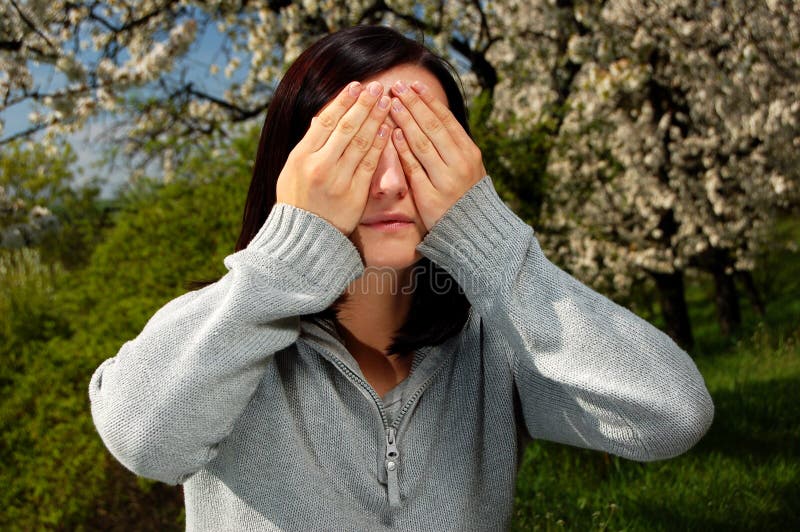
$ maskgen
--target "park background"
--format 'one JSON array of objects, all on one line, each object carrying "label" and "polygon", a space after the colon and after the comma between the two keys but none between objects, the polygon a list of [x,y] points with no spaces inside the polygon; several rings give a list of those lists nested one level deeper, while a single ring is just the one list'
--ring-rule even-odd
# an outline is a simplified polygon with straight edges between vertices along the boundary
[{"label": "park background", "polygon": [[450,58],[463,79],[473,133],[500,195],[534,229],[549,259],[663,329],[690,353],[703,374],[716,406],[714,424],[698,446],[671,461],[637,463],[601,453],[537,441],[528,447],[518,480],[513,530],[788,530],[800,527],[800,256],[800,160],[800,9],[793,1],[453,0],[432,1],[136,0],[0,0],[0,486],[0,528],[7,530],[182,530],[184,518],[181,489],[135,477],[111,457],[92,426],[87,387],[92,371],[138,333],[156,309],[185,291],[187,281],[220,277],[238,234],[260,127],[277,79],[300,51],[324,33],[356,23],[382,23],[397,28]]}]

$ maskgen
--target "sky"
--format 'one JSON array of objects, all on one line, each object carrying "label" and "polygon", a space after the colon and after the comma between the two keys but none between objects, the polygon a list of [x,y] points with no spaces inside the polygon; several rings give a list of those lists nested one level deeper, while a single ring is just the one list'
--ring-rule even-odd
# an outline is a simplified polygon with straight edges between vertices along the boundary
[{"label": "sky", "polygon": [[[112,122],[113,117],[100,115],[89,121],[80,131],[66,136],[78,156],[77,166],[83,169],[83,179],[77,178],[75,185],[80,185],[92,176],[99,176],[105,180],[101,197],[111,198],[116,190],[127,178],[130,169],[118,163],[114,168],[102,165],[103,151],[109,145],[103,141],[104,132]],[[221,52],[223,37],[216,29],[214,23],[198,30],[198,37],[179,65],[186,68],[188,77],[204,87],[212,93],[220,93],[222,87],[244,76],[244,66],[240,67],[229,80],[222,75],[225,64],[219,64],[221,73],[214,77],[210,76],[209,68],[212,63],[223,61],[224,57]],[[28,116],[36,108],[27,100],[0,112],[5,124],[1,138],[6,138],[30,127]],[[35,89],[54,90],[65,85],[65,78],[50,65],[30,65]],[[35,141],[42,138],[43,134],[39,132],[30,138]],[[90,60],[95,58],[87,51],[83,58]],[[247,62],[242,60],[243,66]]]},{"label": "sky", "polygon": [[[225,57],[222,48],[226,38],[218,32],[214,22],[198,28],[197,38],[186,55],[178,62],[178,68],[186,68],[186,77],[211,94],[220,94],[224,88],[234,81],[243,81],[249,59],[240,54],[240,66],[230,79],[224,78]],[[109,147],[104,140],[104,132],[114,121],[114,117],[100,115],[89,121],[84,128],[77,132],[66,136],[78,156],[77,164],[83,171],[85,179],[76,179],[76,186],[92,176],[99,176],[106,181],[102,194],[103,197],[112,197],[115,191],[127,178],[131,170],[118,162],[114,168],[102,165],[103,151]],[[29,125],[28,116],[35,109],[28,100],[4,110],[0,114],[6,124],[1,139],[27,129]],[[34,88],[46,91],[56,90],[66,84],[65,78],[50,65],[30,66],[34,79]],[[93,51],[83,51],[77,55],[86,62],[95,62],[98,54]],[[208,70],[215,62],[219,68],[219,73],[212,77]],[[31,137],[34,141],[42,138],[42,132]],[[121,61],[128,59],[123,51]],[[460,69],[464,69],[464,64],[457,64]]]}]

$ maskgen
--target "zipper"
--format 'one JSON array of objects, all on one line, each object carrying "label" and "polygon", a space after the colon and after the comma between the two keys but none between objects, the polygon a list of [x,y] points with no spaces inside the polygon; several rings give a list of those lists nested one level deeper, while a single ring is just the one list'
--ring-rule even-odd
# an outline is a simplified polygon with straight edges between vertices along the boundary
[{"label": "zipper", "polygon": [[403,406],[391,426],[386,429],[386,452],[384,465],[386,470],[387,478],[387,488],[390,507],[395,508],[400,507],[400,498],[397,471],[399,467],[400,454],[397,445],[397,434],[399,426],[409,409],[416,401],[418,397],[428,386],[440,368],[444,365],[444,360],[409,399]]},{"label": "zipper", "polygon": [[371,386],[336,356],[323,347],[322,349],[325,353],[325,358],[333,363],[355,383],[372,397],[374,403],[378,410],[386,438],[386,448],[384,466],[387,476],[387,489],[390,508],[397,508],[401,506],[398,479],[398,474],[400,454],[397,446],[399,427],[409,409],[411,408],[421,394],[429,385],[447,361],[445,357],[441,362],[402,407],[396,418],[390,426],[380,398]]},{"label": "zipper", "polygon": [[378,409],[381,420],[384,430],[386,430],[389,424],[384,410],[381,404],[380,397],[363,379],[344,363],[334,355],[326,357],[344,372],[353,381],[357,384],[370,395]]},{"label": "zipper", "polygon": [[399,457],[399,452],[396,445],[396,429],[390,426],[386,431],[386,453],[385,466],[387,474],[387,487],[390,507],[400,507],[400,499],[398,482],[397,477],[397,472]]},{"label": "zipper", "polygon": [[[399,465],[399,452],[397,446],[395,425],[388,427],[388,422],[385,411],[382,406],[382,402],[376,392],[362,379],[345,364],[334,356],[331,360],[363,389],[369,393],[378,409],[386,436],[386,448],[384,464],[387,475],[387,489],[390,508],[397,508],[401,507],[397,472]],[[397,419],[401,419],[400,415]]]}]

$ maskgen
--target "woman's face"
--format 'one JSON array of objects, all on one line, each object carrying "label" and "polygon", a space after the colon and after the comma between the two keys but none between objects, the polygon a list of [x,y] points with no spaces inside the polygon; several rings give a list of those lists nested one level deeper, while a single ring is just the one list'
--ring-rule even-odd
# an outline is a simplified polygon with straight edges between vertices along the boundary
[{"label": "woman's face", "polygon": [[[366,267],[386,267],[398,270],[408,268],[423,257],[415,248],[425,236],[427,231],[417,211],[409,185],[393,143],[390,139],[383,152],[373,175],[368,198],[361,222],[349,237],[360,252]],[[364,80],[360,80],[364,86],[370,81],[378,81],[383,85],[385,94],[391,97],[390,89],[397,80],[402,80],[409,84],[416,80],[423,82],[436,97],[447,105],[446,93],[438,80],[430,71],[415,65],[401,65]],[[364,223],[376,216],[390,213],[398,213],[408,216],[412,222],[389,227]],[[386,121],[390,126],[395,127],[390,115]]]}]

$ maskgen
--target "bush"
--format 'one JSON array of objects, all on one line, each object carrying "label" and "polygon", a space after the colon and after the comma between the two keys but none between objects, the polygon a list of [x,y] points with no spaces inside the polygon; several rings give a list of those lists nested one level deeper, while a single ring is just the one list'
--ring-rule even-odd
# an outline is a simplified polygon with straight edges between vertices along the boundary
[{"label": "bush", "polygon": [[187,175],[168,184],[146,179],[131,187],[115,202],[112,222],[85,267],[69,272],[57,262],[50,268],[40,258],[51,249],[11,251],[0,263],[3,286],[8,286],[0,300],[0,329],[3,361],[2,458],[4,464],[0,480],[6,488],[0,496],[0,528],[7,529],[152,528],[182,528],[182,494],[180,488],[139,479],[119,465],[106,450],[94,427],[89,410],[88,383],[95,368],[105,359],[114,355],[125,341],[137,335],[155,310],[182,292],[186,280],[221,276],[226,271],[221,259],[232,252],[240,226],[254,144],[242,139],[228,152],[211,161],[202,153],[182,167],[186,173],[196,172],[192,179]]}]

